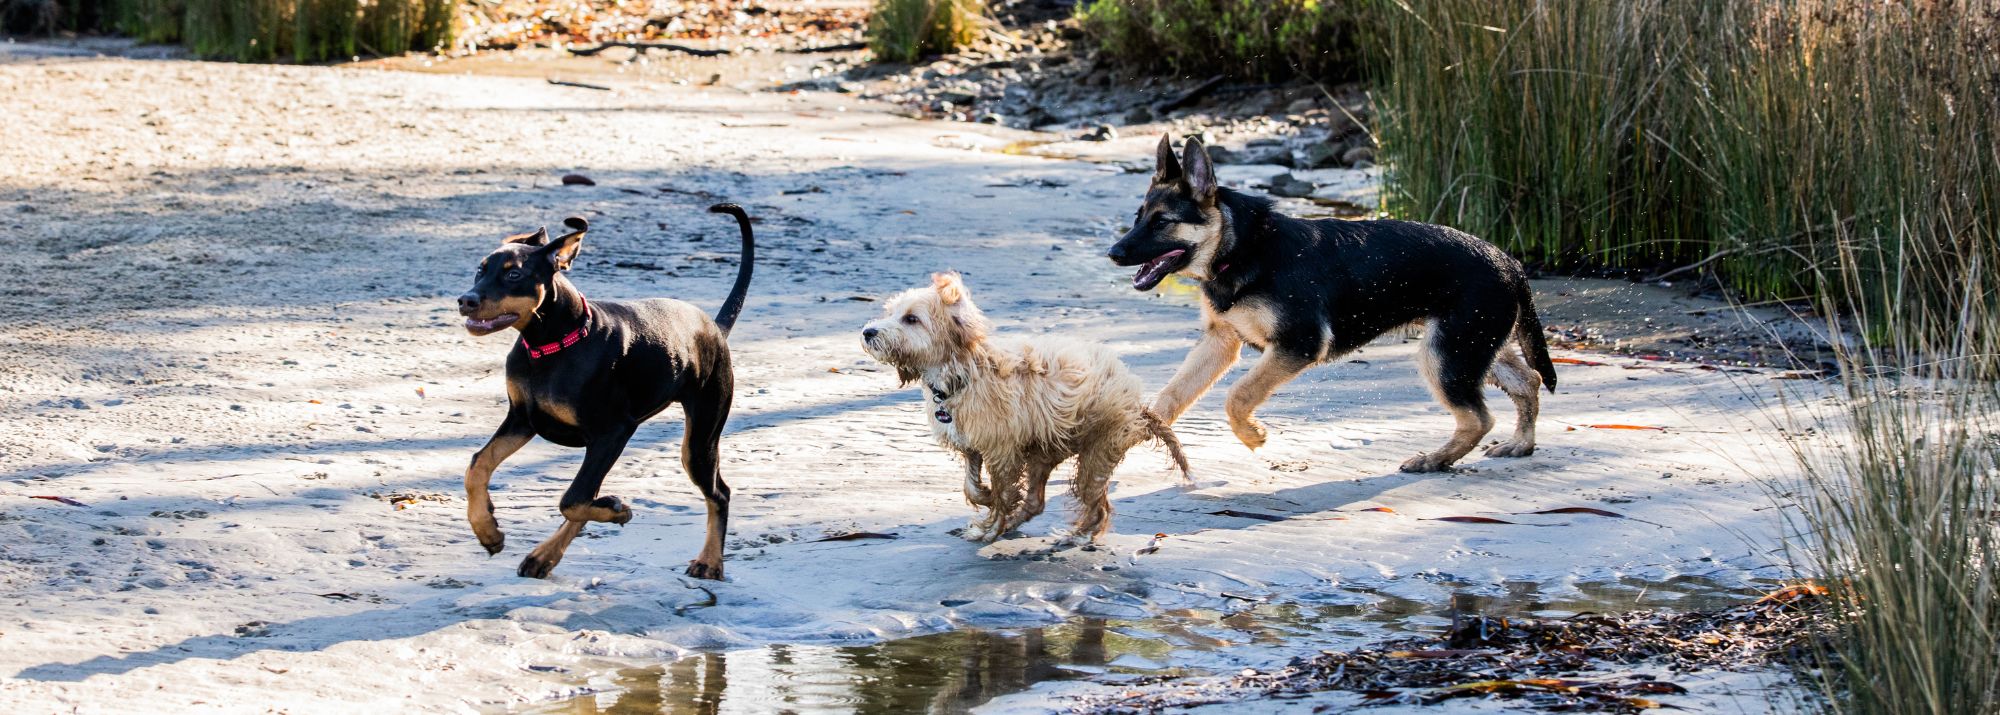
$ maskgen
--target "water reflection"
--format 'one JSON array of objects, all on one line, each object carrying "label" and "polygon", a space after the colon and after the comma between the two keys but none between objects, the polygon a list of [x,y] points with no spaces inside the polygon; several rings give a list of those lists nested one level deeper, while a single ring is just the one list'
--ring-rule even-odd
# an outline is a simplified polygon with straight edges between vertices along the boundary
[{"label": "water reflection", "polygon": [[1691,576],[1656,582],[1635,580],[1580,584],[1554,592],[1542,584],[1509,581],[1495,589],[1448,582],[1435,584],[1453,591],[1446,603],[1427,602],[1356,587],[1318,595],[1328,602],[1312,603],[1315,594],[1303,594],[1302,603],[1258,604],[1233,612],[1183,608],[1143,620],[1082,619],[1047,627],[1004,630],[969,629],[856,646],[778,645],[760,649],[697,654],[652,667],[604,668],[615,676],[591,684],[605,691],[548,706],[538,712],[583,714],[690,713],[959,713],[1042,682],[1086,678],[1101,680],[1240,667],[1259,653],[1274,663],[1316,649],[1354,646],[1394,631],[1438,629],[1462,614],[1557,617],[1586,612],[1610,613],[1644,609],[1701,610],[1733,605],[1758,595]]},{"label": "water reflection", "polygon": [[1005,631],[963,630],[851,647],[785,646],[689,656],[662,666],[619,670],[615,691],[578,698],[543,712],[584,714],[683,713],[957,713],[1040,682],[1080,677],[1088,673],[1130,671],[1125,662],[1156,663],[1165,659],[1176,645],[1165,639],[1132,636],[1120,632],[1117,623],[1100,619],[1083,619],[1056,626]]}]

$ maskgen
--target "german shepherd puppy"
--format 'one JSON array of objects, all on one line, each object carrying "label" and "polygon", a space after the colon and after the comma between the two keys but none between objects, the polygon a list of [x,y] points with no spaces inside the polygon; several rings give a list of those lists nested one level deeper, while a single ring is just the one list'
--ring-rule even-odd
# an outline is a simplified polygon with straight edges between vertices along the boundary
[{"label": "german shepherd puppy", "polygon": [[1181,274],[1201,286],[1204,334],[1168,385],[1158,395],[1151,410],[1171,424],[1228,370],[1245,342],[1263,352],[1260,360],[1230,390],[1225,409],[1233,433],[1252,450],[1266,443],[1266,430],[1252,414],[1276,389],[1311,366],[1332,361],[1392,329],[1422,321],[1429,325],[1417,362],[1431,392],[1456,417],[1456,430],[1442,447],[1402,463],[1405,472],[1444,471],[1475,447],[1494,425],[1482,396],[1482,383],[1490,379],[1514,401],[1518,415],[1514,437],[1487,450],[1488,457],[1522,457],[1534,452],[1539,386],[1553,391],[1557,381],[1522,265],[1487,242],[1447,227],[1403,221],[1298,220],[1276,213],[1271,200],[1219,186],[1206,151],[1197,139],[1189,139],[1178,161],[1168,136],[1158,145],[1156,172],[1133,226],[1107,253],[1115,265],[1140,267],[1131,285],[1149,291],[1170,274]]}]

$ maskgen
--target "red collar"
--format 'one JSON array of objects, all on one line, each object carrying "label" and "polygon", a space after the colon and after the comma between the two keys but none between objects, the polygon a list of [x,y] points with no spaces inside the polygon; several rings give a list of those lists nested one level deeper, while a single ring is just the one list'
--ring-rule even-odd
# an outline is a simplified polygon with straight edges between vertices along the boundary
[{"label": "red collar", "polygon": [[528,351],[531,357],[538,359],[553,354],[573,345],[588,335],[587,328],[591,313],[590,305],[586,299],[584,303],[585,313],[584,324],[566,335],[558,341],[548,343],[538,347],[530,344],[523,337],[522,344]]}]

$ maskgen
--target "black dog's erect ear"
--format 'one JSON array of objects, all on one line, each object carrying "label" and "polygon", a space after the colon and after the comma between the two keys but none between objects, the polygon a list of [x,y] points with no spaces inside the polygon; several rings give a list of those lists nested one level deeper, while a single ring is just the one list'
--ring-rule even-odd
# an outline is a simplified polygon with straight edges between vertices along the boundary
[{"label": "black dog's erect ear", "polygon": [[541,246],[545,244],[548,238],[546,228],[542,227],[533,232],[511,235],[503,239],[503,244],[510,243],[518,243],[533,246]]},{"label": "black dog's erect ear", "polygon": [[1171,133],[1162,135],[1157,150],[1156,172],[1153,179],[1157,183],[1167,183],[1181,179],[1182,169],[1180,164],[1176,159],[1175,154],[1171,141]]},{"label": "black dog's erect ear", "polygon": [[567,271],[580,249],[582,239],[588,229],[588,223],[584,218],[572,216],[564,220],[565,225],[574,231],[550,241],[541,251],[557,271]]},{"label": "black dog's erect ear", "polygon": [[1202,203],[1209,203],[1216,197],[1217,181],[1213,166],[1205,149],[1198,138],[1190,137],[1184,149],[1183,163],[1186,175],[1186,184],[1195,198]]}]

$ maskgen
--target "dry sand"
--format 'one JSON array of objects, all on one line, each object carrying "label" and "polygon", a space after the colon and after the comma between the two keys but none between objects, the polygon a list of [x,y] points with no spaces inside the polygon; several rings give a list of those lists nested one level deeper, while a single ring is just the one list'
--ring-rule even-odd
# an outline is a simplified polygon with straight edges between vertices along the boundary
[{"label": "dry sand", "polygon": [[[1158,453],[1137,450],[1117,474],[1115,531],[1098,551],[1046,551],[1067,499],[1016,539],[981,548],[949,533],[968,520],[954,461],[929,442],[914,392],[860,353],[855,332],[884,295],[955,267],[1004,331],[1082,336],[1112,345],[1153,389],[1164,383],[1196,336],[1196,312],[1185,296],[1137,294],[1099,254],[1134,207],[1146,177],[1103,164],[1002,153],[1020,132],[908,120],[843,98],[625,82],[609,93],[552,86],[537,79],[103,58],[0,45],[0,230],[0,306],[0,709],[8,712],[474,710],[542,702],[578,690],[577,663],[604,657],[658,660],[696,649],[875,640],[957,627],[1041,624],[1079,614],[1137,617],[1179,607],[1236,608],[1243,597],[1309,603],[1442,602],[1451,592],[1564,594],[1669,582],[1722,591],[1757,588],[1785,575],[1767,480],[1792,470],[1782,439],[1752,407],[1781,386],[1770,371],[1732,372],[1566,351],[1561,392],[1544,399],[1541,451],[1526,460],[1467,459],[1456,474],[1407,475],[1396,464],[1443,441],[1450,421],[1417,384],[1408,342],[1386,340],[1287,386],[1262,412],[1275,438],[1257,454],[1233,441],[1213,392],[1177,426],[1207,490],[1181,491]],[[700,540],[703,510],[678,467],[679,419],[664,416],[642,429],[606,484],[637,510],[627,527],[593,525],[547,582],[513,576],[524,547],[547,534],[581,453],[536,442],[499,469],[495,496],[511,550],[489,560],[464,525],[460,471],[502,415],[504,337],[468,338],[450,303],[499,236],[582,213],[594,227],[572,279],[593,299],[671,296],[714,307],[736,270],[733,226],[702,210],[714,200],[739,201],[762,219],[756,285],[732,340],[739,380],[723,471],[737,492],[724,583],[693,582],[678,575]],[[1726,678],[1680,703],[1760,703]],[[895,541],[811,542],[848,531],[896,532]],[[1512,514],[1580,505],[1634,517]],[[1515,526],[1428,520],[1493,515]],[[595,178],[596,187],[558,185],[572,171]],[[1005,704],[1046,707],[1044,691]],[[1134,553],[1161,532],[1158,553]]]}]

